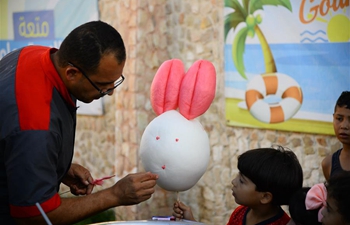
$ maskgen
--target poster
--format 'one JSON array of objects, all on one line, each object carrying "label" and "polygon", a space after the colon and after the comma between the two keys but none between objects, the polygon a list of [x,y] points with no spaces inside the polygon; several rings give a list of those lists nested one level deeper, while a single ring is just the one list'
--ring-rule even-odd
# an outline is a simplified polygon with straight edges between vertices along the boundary
[{"label": "poster", "polygon": [[349,0],[295,0],[225,0],[225,50],[225,81],[226,115],[228,125],[266,129],[334,135],[332,122],[335,103],[342,91],[350,90],[350,21]]},{"label": "poster", "polygon": [[[76,27],[86,22],[94,20],[98,20],[98,0],[14,0],[0,0],[0,59],[13,50],[29,45],[40,45],[58,48],[63,40],[68,34],[72,30]],[[98,115],[103,114],[102,99],[88,104],[83,103],[78,101],[79,108],[77,114]]]}]

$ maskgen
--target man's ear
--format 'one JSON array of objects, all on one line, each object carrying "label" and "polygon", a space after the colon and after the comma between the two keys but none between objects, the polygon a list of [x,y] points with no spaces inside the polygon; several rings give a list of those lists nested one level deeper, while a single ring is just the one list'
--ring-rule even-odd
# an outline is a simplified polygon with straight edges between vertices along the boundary
[{"label": "man's ear", "polygon": [[272,193],[268,192],[262,192],[262,195],[260,199],[261,204],[268,204],[272,202],[273,197]]},{"label": "man's ear", "polygon": [[72,67],[67,67],[65,70],[65,76],[67,80],[68,81],[72,81],[77,78],[77,77],[79,73],[79,72],[76,68]]}]

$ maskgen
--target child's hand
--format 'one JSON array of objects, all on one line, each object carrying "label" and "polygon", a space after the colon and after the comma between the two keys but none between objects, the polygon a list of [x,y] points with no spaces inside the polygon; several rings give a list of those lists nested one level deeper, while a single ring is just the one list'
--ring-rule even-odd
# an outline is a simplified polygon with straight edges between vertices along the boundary
[{"label": "child's hand", "polygon": [[175,216],[177,220],[184,219],[188,220],[195,221],[190,207],[179,201],[176,201],[174,204],[173,211],[173,216]]}]

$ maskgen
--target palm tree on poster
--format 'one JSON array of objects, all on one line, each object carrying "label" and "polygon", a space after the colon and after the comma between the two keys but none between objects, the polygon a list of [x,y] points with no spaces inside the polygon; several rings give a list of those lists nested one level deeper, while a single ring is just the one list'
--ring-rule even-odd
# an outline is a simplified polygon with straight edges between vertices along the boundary
[{"label": "palm tree on poster", "polygon": [[[253,78],[248,84],[246,92],[246,102],[248,109],[255,118],[266,123],[277,123],[285,121],[292,117],[300,108],[302,101],[302,92],[297,82],[287,75],[277,73],[275,61],[269,45],[264,35],[259,26],[262,21],[260,14],[254,15],[257,10],[263,10],[263,6],[269,5],[278,6],[282,6],[292,11],[290,0],[225,0],[225,6],[233,9],[234,11],[226,16],[225,21],[225,39],[232,28],[235,32],[235,36],[232,45],[232,59],[237,71],[244,79],[248,80],[245,71],[243,56],[245,49],[245,45],[247,36],[254,37],[256,34],[261,44],[265,67],[265,72],[257,78]],[[268,104],[263,101],[264,96],[271,94],[279,94],[278,87],[272,87],[276,82],[276,78],[278,83],[282,82],[291,84],[285,89],[281,95],[282,100],[275,104]],[[260,83],[265,84],[264,91],[255,90]],[[236,28],[241,23],[245,23],[245,26],[238,30]],[[265,108],[266,112],[261,113]],[[271,87],[273,91],[271,93]]]}]

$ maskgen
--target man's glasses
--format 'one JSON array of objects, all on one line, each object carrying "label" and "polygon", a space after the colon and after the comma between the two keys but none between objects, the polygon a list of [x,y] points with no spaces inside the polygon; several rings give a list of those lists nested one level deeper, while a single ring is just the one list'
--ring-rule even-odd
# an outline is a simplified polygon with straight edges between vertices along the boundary
[{"label": "man's glasses", "polygon": [[123,75],[121,75],[121,79],[117,80],[114,84],[114,87],[112,88],[107,89],[106,91],[102,91],[94,82],[89,79],[89,78],[82,69],[73,64],[74,63],[68,62],[69,65],[77,68],[83,75],[91,84],[96,90],[98,90],[101,96],[101,97],[109,94],[110,93],[117,87],[122,83],[123,83],[124,79],[125,79]]}]

